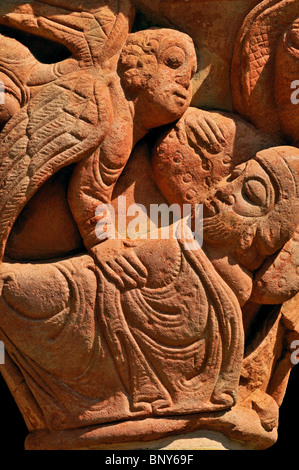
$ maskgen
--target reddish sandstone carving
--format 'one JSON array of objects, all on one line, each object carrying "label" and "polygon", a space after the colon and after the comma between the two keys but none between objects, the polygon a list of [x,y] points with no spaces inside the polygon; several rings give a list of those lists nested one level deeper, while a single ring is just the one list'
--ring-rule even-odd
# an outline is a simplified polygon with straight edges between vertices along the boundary
[{"label": "reddish sandstone carving", "polygon": [[290,97],[292,90],[291,85],[298,77],[299,60],[298,39],[298,29],[299,7],[297,2],[285,0],[280,1],[264,0],[246,17],[238,36],[235,48],[232,69],[232,80],[234,107],[238,112],[249,119],[259,128],[267,132],[289,139],[294,143],[298,144],[298,132],[299,126],[297,109]]},{"label": "reddish sandstone carving", "polygon": [[[27,449],[88,449],[150,442],[177,435],[211,430],[248,448],[264,449],[276,441],[280,407],[292,365],[292,342],[299,339],[298,270],[299,184],[298,111],[291,99],[291,84],[298,76],[298,3],[293,0],[278,0],[221,2],[223,10],[210,23],[216,7],[201,1],[93,0],[89,2],[61,0],[11,0],[0,5],[0,24],[5,25],[0,38],[0,79],[6,87],[6,102],[0,105],[0,243],[1,247],[0,286],[0,339],[6,347],[6,362],[0,369],[16,400],[30,432],[25,444]],[[129,216],[115,239],[105,239],[105,225],[99,235],[99,209],[108,204],[121,216],[120,197],[125,197],[127,206],[134,204],[148,212],[142,224],[142,239],[127,234],[134,215]],[[50,65],[37,58],[21,41],[23,32],[68,48],[70,56]],[[154,225],[150,211],[152,205],[190,205],[189,228],[178,236],[179,225],[162,219]],[[153,28],[138,31],[138,21],[133,28],[134,6],[139,9]],[[195,229],[200,216],[197,204],[203,204],[203,243],[200,247]],[[220,40],[235,14],[235,20],[224,47]],[[199,59],[193,94],[191,80],[196,71],[195,43]],[[223,71],[218,92],[212,91]]]},{"label": "reddish sandstone carving", "polygon": [[[123,9],[106,42],[91,39],[90,56],[86,57],[86,44],[82,40],[82,50],[75,44],[77,56],[61,65],[60,76],[36,94],[29,104],[16,114],[3,131],[2,148],[7,155],[1,166],[2,192],[11,192],[11,202],[3,198],[5,205],[2,209],[2,243],[5,244],[10,229],[21,210],[32,196],[52,175],[65,166],[83,160],[76,168],[70,188],[70,206],[87,248],[91,248],[98,243],[94,232],[97,221],[93,215],[100,202],[110,202],[113,188],[127,161],[134,145],[152,128],[172,122],[186,110],[191,100],[190,80],[195,71],[196,61],[191,39],[180,33],[160,30],[137,33],[129,39],[120,59],[121,82],[115,70],[116,54],[123,46],[130,18],[124,19],[124,13],[130,14],[130,3],[125,1],[118,6]],[[43,11],[40,19],[33,2],[31,16],[33,25],[41,23],[42,31],[69,45],[74,39],[58,27],[63,21],[68,22],[68,18],[62,15],[57,24],[50,22]],[[22,25],[23,15],[28,15],[25,4],[23,13],[22,6],[15,13],[3,15],[3,22]],[[20,152],[24,154],[19,168]],[[97,166],[98,177],[94,172]],[[102,6],[98,12],[100,18]]]},{"label": "reddish sandstone carving", "polygon": [[[202,201],[208,190],[225,177],[229,175],[236,166],[250,159],[257,151],[270,147],[275,144],[275,139],[258,131],[244,120],[226,113],[204,111],[190,107],[174,128],[169,129],[161,135],[154,149],[152,159],[153,174],[157,185],[169,204],[197,203]],[[197,157],[199,165],[194,165]]]}]

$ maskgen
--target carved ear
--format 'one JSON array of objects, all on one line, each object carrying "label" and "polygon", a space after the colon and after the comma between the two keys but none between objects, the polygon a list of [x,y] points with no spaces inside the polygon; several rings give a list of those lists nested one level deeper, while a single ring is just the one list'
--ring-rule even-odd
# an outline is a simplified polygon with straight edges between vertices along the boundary
[{"label": "carved ear", "polygon": [[144,82],[145,82],[143,74],[138,68],[136,68],[128,70],[121,74],[122,82],[123,86],[127,92],[128,92],[133,96],[137,95],[144,86]]}]

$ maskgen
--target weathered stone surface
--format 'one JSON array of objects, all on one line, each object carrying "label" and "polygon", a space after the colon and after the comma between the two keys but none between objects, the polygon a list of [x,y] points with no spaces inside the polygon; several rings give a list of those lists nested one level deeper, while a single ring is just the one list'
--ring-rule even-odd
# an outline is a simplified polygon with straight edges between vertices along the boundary
[{"label": "weathered stone surface", "polygon": [[[276,442],[280,408],[294,361],[294,342],[299,340],[299,275],[298,262],[299,190],[298,105],[294,96],[294,84],[299,78],[298,26],[299,8],[297,0],[232,1],[170,0],[92,0],[87,2],[63,0],[11,0],[0,4],[0,78],[5,88],[5,101],[0,106],[0,253],[1,257],[0,338],[6,349],[6,362],[0,369],[29,427],[26,449],[181,449],[180,435],[193,448],[265,449]],[[59,44],[56,59],[36,54],[38,39],[50,51],[54,41]],[[173,209],[173,220],[154,217],[153,208]],[[31,51],[26,37],[36,37]],[[114,236],[107,236],[107,230],[114,229]]]},{"label": "weathered stone surface", "polygon": [[230,82],[231,65],[236,36],[247,13],[260,1],[258,0],[160,0],[136,0],[137,7],[155,24],[164,24],[170,27],[174,26],[190,35],[193,39],[200,59],[198,70],[194,82],[194,95],[193,102],[195,106],[229,111],[233,110]]}]

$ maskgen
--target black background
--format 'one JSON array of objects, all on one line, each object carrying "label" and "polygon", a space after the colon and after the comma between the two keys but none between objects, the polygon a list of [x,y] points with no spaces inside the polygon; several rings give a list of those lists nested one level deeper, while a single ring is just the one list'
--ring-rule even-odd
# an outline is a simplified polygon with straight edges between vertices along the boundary
[{"label": "black background", "polygon": [[[289,383],[283,404],[280,409],[279,437],[277,443],[269,449],[265,451],[271,453],[287,451],[298,448],[298,434],[295,430],[299,421],[299,365],[291,371]],[[14,451],[12,452],[24,451],[24,441],[28,433],[25,423],[3,379],[0,374],[0,385],[1,421],[0,450],[1,452]]]}]

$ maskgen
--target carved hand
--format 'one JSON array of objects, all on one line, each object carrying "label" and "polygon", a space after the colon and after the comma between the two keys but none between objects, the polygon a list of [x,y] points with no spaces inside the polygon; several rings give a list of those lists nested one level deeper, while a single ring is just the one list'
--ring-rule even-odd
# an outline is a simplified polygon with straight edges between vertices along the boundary
[{"label": "carved hand", "polygon": [[121,290],[126,290],[130,289],[141,288],[145,286],[147,281],[147,270],[137,255],[133,248],[124,247],[122,240],[109,240],[104,243],[92,248],[91,252],[97,266],[101,268],[103,274]]},{"label": "carved hand", "polygon": [[193,113],[187,113],[185,121],[186,130],[188,138],[192,146],[199,147],[204,147],[208,150],[213,153],[220,153],[222,149],[226,143],[226,140],[220,128],[217,123],[213,118],[210,113],[203,111],[198,115],[197,113],[195,120]]}]

